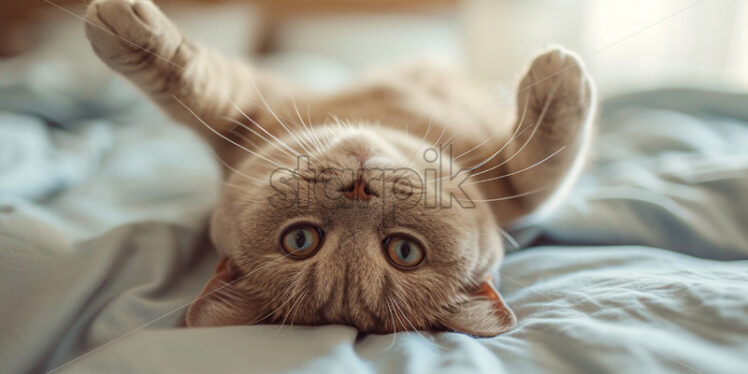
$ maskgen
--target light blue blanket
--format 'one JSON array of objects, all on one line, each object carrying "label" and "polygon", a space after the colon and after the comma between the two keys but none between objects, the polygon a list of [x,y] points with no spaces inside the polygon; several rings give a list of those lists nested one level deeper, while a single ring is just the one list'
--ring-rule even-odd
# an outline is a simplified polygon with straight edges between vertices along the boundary
[{"label": "light blue blanket", "polygon": [[[31,85],[8,84],[0,87],[0,320],[0,373],[51,371],[78,373],[152,372],[439,373],[563,373],[600,372],[748,373],[748,120],[748,96],[692,90],[656,91],[605,102],[590,166],[561,208],[544,223],[514,233],[527,248],[510,254],[501,268],[500,289],[519,317],[519,328],[508,334],[485,340],[452,333],[405,333],[361,336],[346,326],[304,327],[253,326],[193,329],[178,328],[186,306],[199,291],[217,260],[202,232],[219,189],[218,170],[207,147],[186,130],[170,123],[117,80],[99,86],[94,95],[72,100],[69,92],[34,92]],[[33,75],[19,81],[34,82]]]}]

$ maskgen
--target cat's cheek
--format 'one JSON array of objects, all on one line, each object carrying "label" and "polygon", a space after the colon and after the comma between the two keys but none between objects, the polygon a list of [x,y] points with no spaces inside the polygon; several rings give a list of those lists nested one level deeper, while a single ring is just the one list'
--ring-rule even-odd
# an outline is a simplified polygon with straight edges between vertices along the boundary
[{"label": "cat's cheek", "polygon": [[259,322],[261,311],[257,309],[257,303],[247,297],[246,293],[237,288],[236,284],[242,275],[228,258],[223,258],[216,269],[215,273],[207,283],[198,297],[192,302],[185,316],[185,323],[187,327],[206,327],[253,324]]}]

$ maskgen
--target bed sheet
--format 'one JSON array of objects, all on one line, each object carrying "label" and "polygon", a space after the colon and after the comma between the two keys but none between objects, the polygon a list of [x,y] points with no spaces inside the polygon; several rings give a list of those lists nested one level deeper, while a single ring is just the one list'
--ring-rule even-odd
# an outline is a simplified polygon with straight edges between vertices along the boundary
[{"label": "bed sheet", "polygon": [[179,328],[185,308],[209,277],[217,260],[204,234],[206,220],[220,188],[218,169],[207,147],[186,130],[168,121],[119,79],[105,79],[87,87],[45,75],[45,66],[25,67],[0,85],[0,371],[5,372],[243,372],[344,373],[663,372],[744,373],[748,368],[748,109],[747,95],[699,90],[665,90],[631,95],[604,102],[590,165],[563,204],[548,219],[512,232],[526,248],[509,254],[499,272],[500,290],[519,317],[518,329],[495,338],[479,339],[455,333],[414,332],[382,335],[361,335],[348,326],[253,326],[189,329]]}]

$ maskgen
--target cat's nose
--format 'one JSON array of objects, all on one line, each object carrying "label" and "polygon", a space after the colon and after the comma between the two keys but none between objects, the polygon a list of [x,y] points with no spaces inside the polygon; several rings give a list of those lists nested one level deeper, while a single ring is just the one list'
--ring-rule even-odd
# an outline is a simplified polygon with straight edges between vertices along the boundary
[{"label": "cat's nose", "polygon": [[344,196],[349,199],[356,200],[367,200],[371,199],[374,195],[370,190],[368,185],[362,178],[358,178],[358,179],[344,189]]}]

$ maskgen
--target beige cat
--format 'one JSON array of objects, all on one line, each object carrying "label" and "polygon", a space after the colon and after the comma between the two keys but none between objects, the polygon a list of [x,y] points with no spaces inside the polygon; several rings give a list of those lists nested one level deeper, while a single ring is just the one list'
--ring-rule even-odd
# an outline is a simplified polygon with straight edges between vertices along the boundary
[{"label": "beige cat", "polygon": [[476,336],[493,336],[512,329],[517,319],[497,293],[490,279],[504,255],[500,227],[508,225],[543,206],[553,196],[559,196],[577,173],[592,127],[594,91],[579,59],[568,51],[554,48],[536,57],[518,87],[516,114],[500,109],[501,100],[485,93],[454,72],[421,64],[370,78],[336,95],[324,95],[289,87],[239,61],[232,60],[189,41],[155,5],[145,0],[96,0],[86,10],[86,32],[96,53],[104,62],[133,82],[170,116],[200,133],[223,161],[226,187],[211,219],[211,238],[223,258],[214,276],[186,314],[187,326],[207,326],[264,323],[348,324],[364,332],[381,333],[416,329],[461,331]]}]

